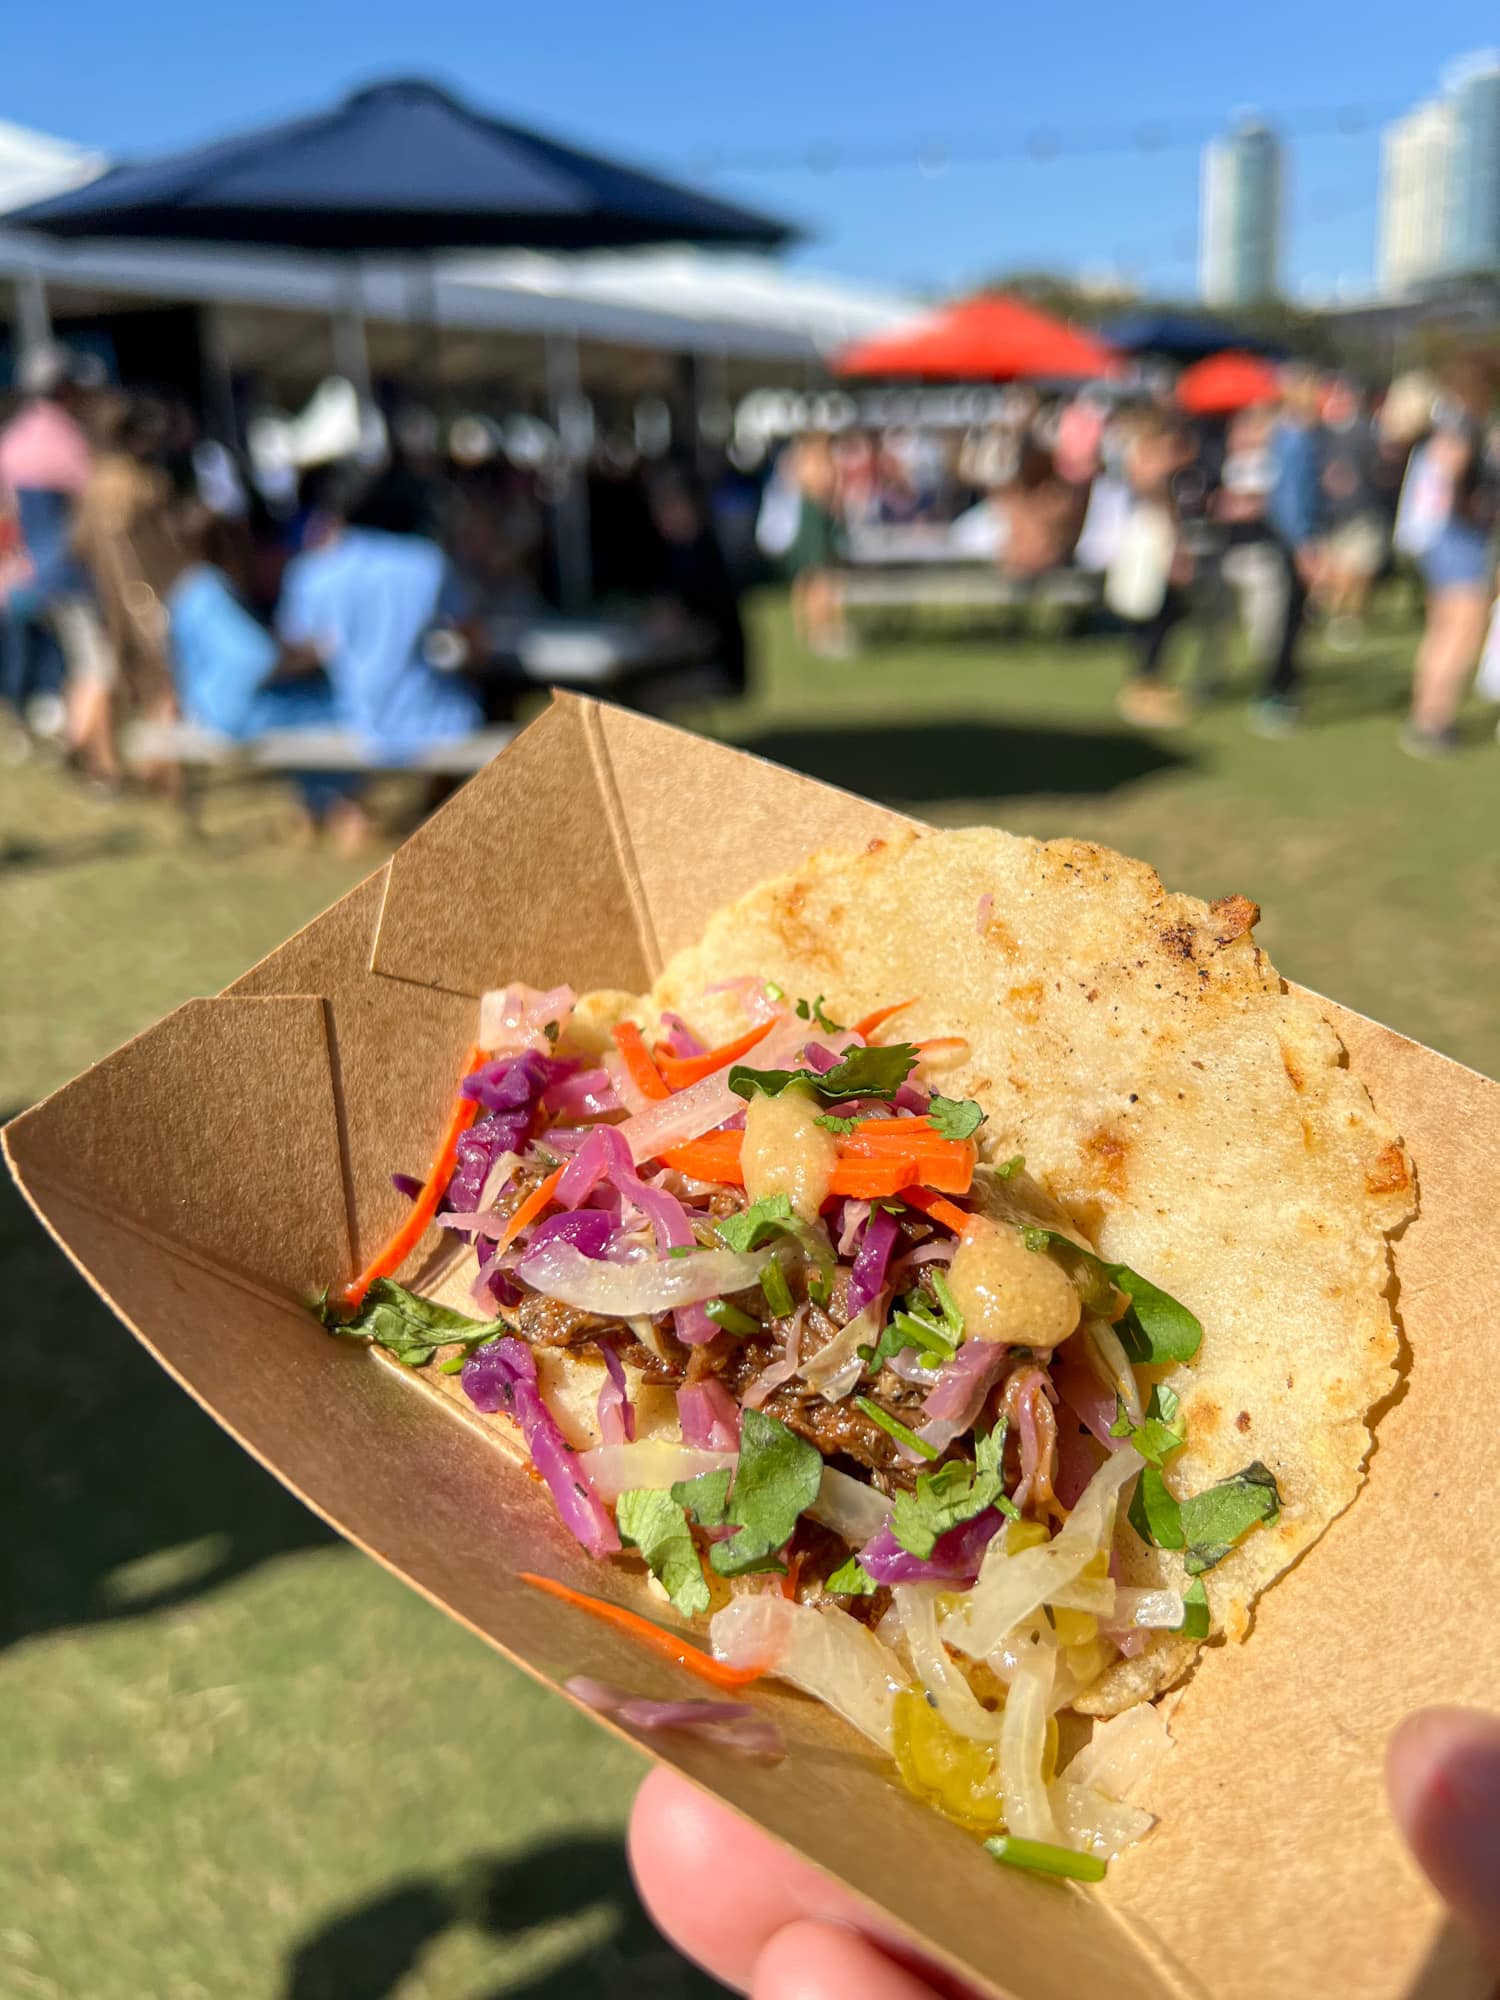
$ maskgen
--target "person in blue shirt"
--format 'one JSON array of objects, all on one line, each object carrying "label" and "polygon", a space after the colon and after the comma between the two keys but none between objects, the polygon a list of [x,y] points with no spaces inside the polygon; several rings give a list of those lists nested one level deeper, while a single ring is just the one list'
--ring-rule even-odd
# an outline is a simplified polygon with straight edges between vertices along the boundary
[{"label": "person in blue shirt", "polygon": [[1283,379],[1281,412],[1270,442],[1271,484],[1266,498],[1265,519],[1282,565],[1285,592],[1278,640],[1263,693],[1251,711],[1251,726],[1263,735],[1283,735],[1298,722],[1300,673],[1296,652],[1310,591],[1319,573],[1323,524],[1318,384],[1312,371],[1300,368],[1287,371]]},{"label": "person in blue shirt", "polygon": [[[283,648],[247,607],[241,595],[245,535],[242,524],[221,520],[194,500],[178,509],[173,527],[188,560],[165,592],[170,663],[179,705],[187,721],[239,741],[249,741],[271,730],[333,729],[339,722],[328,678],[303,654]],[[294,780],[312,827],[326,826],[340,847],[350,851],[369,837],[369,821],[354,795],[356,786],[343,776],[301,773]]]},{"label": "person in blue shirt", "polygon": [[423,489],[396,469],[376,474],[343,468],[330,478],[310,516],[304,551],[288,563],[275,622],[283,643],[326,669],[338,722],[365,741],[372,761],[395,766],[411,761],[430,745],[466,738],[483,725],[480,704],[466,683],[429,665],[422,648],[431,629],[458,610],[447,557],[428,533]]}]

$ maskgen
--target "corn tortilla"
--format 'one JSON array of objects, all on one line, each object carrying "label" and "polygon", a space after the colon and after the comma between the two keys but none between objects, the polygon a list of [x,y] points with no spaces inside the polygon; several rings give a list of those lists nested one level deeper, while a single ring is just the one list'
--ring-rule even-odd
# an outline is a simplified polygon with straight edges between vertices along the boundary
[{"label": "corn tortilla", "polygon": [[[650,1004],[682,1012],[703,1031],[731,1034],[744,1025],[736,994],[704,991],[739,976],[765,976],[849,1022],[879,1006],[916,997],[883,1038],[966,1037],[971,1054],[941,1079],[945,1094],[977,1098],[986,1110],[985,1157],[1025,1154],[1028,1178],[1110,1260],[1129,1264],[1184,1301],[1206,1329],[1197,1359],[1164,1376],[1181,1397],[1187,1444],[1169,1463],[1166,1483],[1183,1499],[1261,1459],[1274,1472],[1284,1505],[1277,1522],[1253,1530],[1205,1579],[1213,1634],[1243,1639],[1255,1599],[1351,1503],[1364,1477],[1372,1408],[1394,1387],[1398,1339],[1391,1312],[1388,1237],[1415,1209],[1413,1179],[1398,1135],[1381,1120],[1314,1000],[1288,992],[1252,936],[1257,910],[1241,896],[1210,903],[1167,892],[1149,866],[1080,840],[1037,842],[988,828],[899,835],[854,854],[824,853],[723,910],[661,973]],[[1111,1666],[1077,1706],[1107,1715],[1173,1683],[1196,1657],[1195,1643],[1159,1633],[1144,1653]],[[1187,1582],[1180,1555],[1145,1546],[1123,1522],[1118,1533],[1121,1581],[1179,1589]]]}]

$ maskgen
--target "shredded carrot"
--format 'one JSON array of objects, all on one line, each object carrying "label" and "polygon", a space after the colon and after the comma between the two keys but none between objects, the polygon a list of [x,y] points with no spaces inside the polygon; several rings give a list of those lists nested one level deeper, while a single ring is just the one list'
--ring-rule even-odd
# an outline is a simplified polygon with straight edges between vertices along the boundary
[{"label": "shredded carrot", "polygon": [[743,1171],[741,1163],[742,1131],[710,1133],[677,1146],[666,1148],[659,1156],[665,1165],[690,1178],[738,1186],[743,1186]]},{"label": "shredded carrot", "polygon": [[[455,1098],[447,1127],[423,1187],[399,1227],[363,1270],[340,1292],[341,1303],[353,1309],[361,1303],[372,1283],[397,1271],[424,1234],[453,1175],[459,1141],[477,1115],[478,1103],[460,1093]],[[476,1044],[469,1052],[463,1072],[465,1079],[490,1060],[488,1053]]]},{"label": "shredded carrot", "polygon": [[896,1014],[915,1004],[915,998],[875,1010],[854,1024],[852,1031],[861,1036],[867,1043],[876,1029]]},{"label": "shredded carrot", "polygon": [[751,1028],[741,1036],[698,1055],[683,1057],[675,1055],[663,1044],[658,1044],[653,1052],[657,1069],[673,1092],[698,1081],[745,1054],[763,1040],[775,1024],[774,1018]]},{"label": "shredded carrot", "polygon": [[969,1043],[965,1038],[956,1036],[943,1036],[916,1043],[920,1063],[928,1065],[936,1064],[948,1068],[966,1060],[971,1052]]},{"label": "shredded carrot", "polygon": [[631,1079],[646,1098],[661,1101],[672,1093],[653,1062],[638,1025],[623,1020],[612,1029],[612,1036]]},{"label": "shredded carrot", "polygon": [[961,1236],[970,1225],[974,1217],[943,1196],[918,1187],[908,1187],[900,1190],[900,1197],[906,1204],[923,1212],[931,1219]]},{"label": "shredded carrot", "polygon": [[739,1688],[761,1677],[761,1669],[736,1669],[727,1666],[687,1642],[678,1635],[625,1608],[574,1590],[554,1579],[528,1572],[517,1572],[520,1581],[572,1605],[634,1637],[653,1650],[711,1684],[721,1688]]},{"label": "shredded carrot", "polygon": [[497,1252],[505,1249],[515,1238],[551,1201],[566,1169],[565,1163],[550,1174],[520,1203],[507,1220],[496,1245]]},{"label": "shredded carrot", "polygon": [[804,1559],[801,1551],[795,1551],[789,1556],[787,1572],[781,1581],[781,1591],[784,1597],[796,1601],[800,1573]]}]

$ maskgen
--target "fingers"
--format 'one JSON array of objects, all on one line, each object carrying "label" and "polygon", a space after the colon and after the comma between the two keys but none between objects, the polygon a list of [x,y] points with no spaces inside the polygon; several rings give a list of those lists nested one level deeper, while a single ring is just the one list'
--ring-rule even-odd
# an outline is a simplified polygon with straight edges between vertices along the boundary
[{"label": "fingers", "polygon": [[[629,1833],[629,1858],[639,1893],[653,1920],[683,1953],[725,1983],[760,2000],[839,2000],[856,1991],[863,2000],[926,2000],[960,1992],[941,1975],[902,1970],[911,1955],[897,1940],[884,1950],[868,1940],[880,1931],[880,1912],[784,1848],[780,1843],[664,1767],[649,1774],[636,1797]],[[791,1946],[781,1942],[789,1928],[794,1934]],[[804,1958],[810,1972],[795,1972]]]},{"label": "fingers", "polygon": [[1500,1720],[1476,1711],[1438,1707],[1419,1712],[1405,1719],[1392,1735],[1387,1754],[1388,1785],[1395,1818],[1415,1856],[1439,1892],[1500,1965]]},{"label": "fingers", "polygon": [[937,2000],[937,1989],[900,1967],[862,1936],[843,1927],[805,1918],[784,1926],[765,1947],[755,1965],[751,1991],[752,2000],[845,2000],[856,1994],[860,2000]]}]

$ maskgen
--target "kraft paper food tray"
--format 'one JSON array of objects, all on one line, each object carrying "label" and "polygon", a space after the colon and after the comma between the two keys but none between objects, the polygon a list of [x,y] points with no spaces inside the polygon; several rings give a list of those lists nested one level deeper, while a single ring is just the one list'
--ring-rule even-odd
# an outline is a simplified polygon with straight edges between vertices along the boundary
[{"label": "kraft paper food tray", "polygon": [[[625,712],[562,698],[372,877],[216,998],[191,1001],[13,1123],[5,1139],[17,1180],[64,1249],[163,1364],[252,1453],[342,1533],[541,1680],[585,1672],[658,1696],[702,1690],[596,1621],[515,1581],[525,1568],[628,1602],[639,1590],[629,1573],[590,1562],[482,1421],[383,1355],[325,1337],[299,1302],[364,1259],[402,1212],[388,1174],[429,1159],[484,989],[509,980],[640,989],[720,904],[822,845],[858,845],[907,823],[877,806]],[[1420,1212],[1394,1249],[1405,1348],[1402,1384],[1381,1417],[1368,1483],[1353,1507],[1261,1602],[1248,1643],[1208,1649],[1175,1711],[1176,1745],[1148,1796],[1161,1825],[1090,1890],[1016,1875],[902,1792],[864,1741],[809,1699],[772,1685],[751,1691],[783,1727],[791,1755],[776,1767],[737,1761],[684,1737],[644,1745],[861,1892],[952,1968],[1009,2000],[1154,1999],[1253,2000],[1279,1993],[1476,2000],[1489,1983],[1402,1851],[1382,1802],[1383,1741],[1402,1714],[1426,1701],[1493,1703],[1500,1600],[1500,1373],[1494,1348],[1500,1317],[1500,1087],[1365,1019],[1325,1006],[1382,1113],[1402,1130],[1419,1170]]]}]

